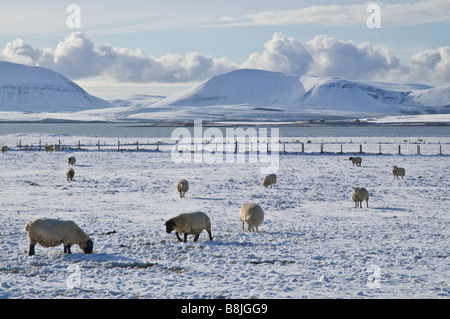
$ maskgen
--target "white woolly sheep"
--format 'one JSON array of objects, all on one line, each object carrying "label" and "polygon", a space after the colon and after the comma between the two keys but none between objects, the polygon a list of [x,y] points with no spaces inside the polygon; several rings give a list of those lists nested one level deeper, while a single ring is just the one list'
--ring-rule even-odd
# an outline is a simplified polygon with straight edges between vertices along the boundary
[{"label": "white woolly sheep", "polygon": [[187,213],[183,213],[176,216],[172,218],[165,222],[166,230],[168,234],[174,231],[179,242],[183,241],[178,234],[184,233],[184,242],[188,241],[187,240],[187,235],[195,235],[193,242],[198,240],[200,234],[204,229],[208,232],[210,240],[214,240],[211,231],[211,222],[209,217],[204,213],[199,211],[197,212]]},{"label": "white woolly sheep", "polygon": [[75,174],[75,172],[73,168],[70,168],[66,170],[66,175],[67,181],[72,181]]},{"label": "white woolly sheep", "polygon": [[64,253],[72,254],[70,249],[73,244],[77,244],[84,252],[86,254],[92,253],[93,249],[93,243],[89,236],[74,222],[69,220],[49,219],[45,218],[43,219],[37,219],[26,224],[25,229],[27,231],[30,243],[28,256],[31,256],[35,254],[35,245],[39,244],[44,247],[55,247],[61,244],[64,244]]},{"label": "white woolly sheep", "polygon": [[179,192],[180,198],[184,198],[185,197],[185,193],[189,190],[189,185],[188,181],[184,179],[181,179],[177,181],[175,185],[177,191]]},{"label": "white woolly sheep", "polygon": [[398,167],[394,165],[392,168],[392,172],[394,176],[394,178],[399,178],[400,175],[402,178],[403,179],[405,175],[405,169],[401,167]]},{"label": "white woolly sheep", "polygon": [[353,189],[351,195],[352,200],[355,202],[355,208],[359,207],[362,208],[362,202],[365,201],[366,201],[367,207],[369,207],[368,205],[369,197],[369,193],[366,188],[362,187],[353,187]]},{"label": "white woolly sheep", "polygon": [[74,165],[76,161],[76,158],[73,156],[72,156],[68,158],[68,165]]},{"label": "white woolly sheep", "polygon": [[2,153],[6,153],[8,151],[8,147],[5,145],[1,147],[1,151]]},{"label": "white woolly sheep", "polygon": [[356,166],[361,166],[362,160],[362,158],[360,157],[350,157],[349,160],[352,161],[353,167],[356,163]]},{"label": "white woolly sheep", "polygon": [[257,233],[259,231],[258,227],[264,220],[264,214],[263,210],[260,206],[256,204],[251,202],[247,202],[242,205],[240,209],[239,216],[239,217],[242,222],[242,230],[244,230],[244,225],[247,224],[248,226],[248,231],[253,231],[255,228]]},{"label": "white woolly sheep", "polygon": [[270,175],[266,175],[263,179],[263,183],[261,184],[265,187],[271,186],[270,187],[272,188],[273,186],[274,188],[277,181],[277,177],[276,174],[268,174]]}]

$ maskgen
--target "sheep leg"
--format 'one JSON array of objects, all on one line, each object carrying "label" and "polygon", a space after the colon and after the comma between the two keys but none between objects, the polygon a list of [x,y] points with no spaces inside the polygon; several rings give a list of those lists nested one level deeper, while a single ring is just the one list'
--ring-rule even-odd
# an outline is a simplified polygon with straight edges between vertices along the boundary
[{"label": "sheep leg", "polygon": [[184,242],[187,242],[187,235],[189,234],[185,233],[184,234]]},{"label": "sheep leg", "polygon": [[177,232],[175,233],[179,242],[182,242],[182,240]]},{"label": "sheep leg", "polygon": [[30,244],[29,248],[29,252],[28,255],[31,256],[35,254],[35,246],[34,244]]},{"label": "sheep leg", "polygon": [[210,240],[213,240],[213,237],[211,231],[207,231],[209,235]]},{"label": "sheep leg", "polygon": [[198,240],[199,236],[199,234],[195,235],[195,236],[193,241],[196,242]]},{"label": "sheep leg", "polygon": [[64,253],[72,254],[71,253],[70,249],[71,245],[69,243],[68,245],[64,245]]}]

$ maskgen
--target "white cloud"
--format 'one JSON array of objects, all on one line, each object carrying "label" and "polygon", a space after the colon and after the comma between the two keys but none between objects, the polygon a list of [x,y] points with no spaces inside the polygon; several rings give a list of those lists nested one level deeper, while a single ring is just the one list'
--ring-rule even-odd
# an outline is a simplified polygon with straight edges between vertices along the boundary
[{"label": "white cloud", "polygon": [[115,48],[108,44],[102,45],[97,49],[92,41],[86,38],[85,34],[78,32],[74,32],[58,44],[56,50],[46,49],[36,49],[25,43],[20,39],[8,43],[0,55],[0,59],[26,64],[43,66],[61,73],[72,79],[78,79],[99,76],[119,82],[133,82],[137,83],[154,82],[164,82],[171,83],[203,80],[208,77],[234,69],[238,66],[223,58],[216,59],[196,52],[189,53],[184,56],[176,54],[168,54],[156,59],[139,49],[135,50],[124,48]]},{"label": "white cloud", "polygon": [[416,81],[422,81],[426,80],[439,83],[442,82],[450,82],[450,46],[427,50],[418,53],[411,57],[410,62],[410,79]]},{"label": "white cloud", "polygon": [[265,49],[262,54],[258,53],[252,53],[242,67],[250,68],[254,68],[282,72],[298,74],[303,74],[307,71],[312,60],[310,53],[306,50],[302,44],[289,37],[287,37],[280,33],[274,33],[271,40],[264,44]]},{"label": "white cloud", "polygon": [[411,57],[409,65],[402,65],[397,58],[386,49],[374,47],[370,42],[356,44],[324,35],[320,35],[303,44],[278,32],[274,33],[271,39],[265,43],[263,51],[250,54],[246,62],[240,65],[232,62],[225,58],[214,58],[198,52],[191,52],[184,55],[169,54],[156,58],[140,49],[117,48],[105,43],[98,47],[82,33],[74,32],[60,42],[54,50],[47,48],[35,48],[20,39],[8,43],[0,54],[0,59],[31,65],[43,66],[61,73],[74,80],[99,77],[114,83],[184,83],[204,80],[209,77],[243,67],[269,70],[302,75],[333,76],[349,79],[363,79],[387,81],[410,81],[434,83],[450,82],[450,46],[420,52]]},{"label": "white cloud", "polygon": [[336,76],[349,79],[384,79],[386,72],[397,70],[401,67],[397,58],[390,54],[387,50],[375,48],[371,44],[367,42],[357,45],[350,41],[343,41],[327,36],[317,36],[312,40],[307,42],[306,47],[313,58],[313,62],[310,67],[309,73],[319,76]]},{"label": "white cloud", "polygon": [[450,2],[446,0],[425,0],[411,3],[391,4],[383,2],[372,1],[360,4],[340,5],[332,5],[310,6],[302,8],[279,10],[265,11],[231,17],[229,16],[217,20],[217,25],[242,26],[259,26],[316,24],[333,27],[338,26],[352,26],[359,25],[365,28],[366,24],[366,20],[370,14],[367,10],[368,5],[374,3],[379,4],[381,11],[381,17],[383,26],[415,25],[433,23],[450,23]]}]

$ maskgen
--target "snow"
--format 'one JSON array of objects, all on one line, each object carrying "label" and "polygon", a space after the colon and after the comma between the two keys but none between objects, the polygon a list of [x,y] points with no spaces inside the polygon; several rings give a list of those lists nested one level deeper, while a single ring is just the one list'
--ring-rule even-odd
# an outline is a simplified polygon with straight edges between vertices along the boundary
[{"label": "snow", "polygon": [[0,61],[0,110],[12,112],[72,112],[93,109],[97,109],[108,108],[112,106],[108,102],[89,94],[76,84],[61,74],[42,67],[28,66],[2,61]]},{"label": "snow", "polygon": [[[174,163],[171,150],[156,151],[143,147],[138,151],[118,151],[113,148],[71,150],[67,147],[62,152],[20,151],[15,146],[19,139],[24,144],[61,141],[66,147],[78,140],[85,144],[97,143],[98,137],[30,133],[1,136],[1,144],[13,148],[0,156],[0,189],[2,209],[0,216],[0,298],[120,298],[178,298],[355,298],[450,298],[449,232],[450,166],[448,151],[449,137],[426,138],[430,153],[415,156],[415,144],[411,145],[413,151],[398,156],[394,151],[376,156],[379,142],[391,142],[392,138],[366,137],[345,138],[356,145],[365,141],[362,167],[353,167],[348,158],[353,152],[343,154],[314,152],[279,154],[278,182],[276,188],[263,188],[261,169],[265,163]],[[94,240],[94,254],[84,255],[76,245],[70,255],[64,255],[62,246],[51,248],[36,247],[36,256],[27,256],[28,242],[24,227],[28,221],[42,217],[75,220]],[[179,213],[198,210],[207,213],[211,217],[214,240],[210,242],[205,231],[196,242],[179,243],[174,234],[165,233],[164,221]],[[238,217],[240,206],[247,201],[254,201],[262,206],[266,215],[259,233],[244,232]],[[355,208],[350,196],[351,186],[365,186],[370,192],[369,208]],[[173,185],[180,177],[189,180],[190,190],[182,200]],[[76,155],[75,176],[72,182],[66,182],[67,157]],[[390,171],[392,165],[406,167],[406,179],[394,179]],[[314,137],[308,147],[322,140],[335,142],[336,138]],[[436,155],[436,141],[442,142],[444,155]],[[117,144],[117,139],[105,139],[106,143]]]},{"label": "snow", "polygon": [[275,122],[321,120],[347,120],[372,118],[386,122],[385,117],[436,115],[437,120],[431,122],[448,123],[450,99],[450,86],[434,88],[422,84],[363,81],[353,81],[332,77],[301,76],[276,72],[248,69],[240,69],[212,77],[191,88],[176,93],[168,97],[140,94],[112,100],[108,102],[90,95],[80,87],[62,75],[44,68],[27,66],[0,61],[0,121],[89,121],[112,122],[186,122],[201,117],[206,120],[215,122],[232,121]]}]

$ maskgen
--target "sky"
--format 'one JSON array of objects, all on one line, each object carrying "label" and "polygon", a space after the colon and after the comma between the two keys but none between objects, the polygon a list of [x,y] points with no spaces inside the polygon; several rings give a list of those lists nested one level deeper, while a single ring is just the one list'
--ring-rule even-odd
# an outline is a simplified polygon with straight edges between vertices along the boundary
[{"label": "sky", "polygon": [[92,94],[105,99],[124,98],[132,94],[169,95],[205,80],[212,76],[241,68],[253,68],[301,75],[332,76],[352,80],[366,80],[396,82],[414,82],[437,86],[450,85],[450,0],[349,1],[249,0],[194,0],[190,1],[172,0],[129,0],[125,1],[53,0],[0,0],[0,60],[45,67],[61,73],[77,83]]}]

